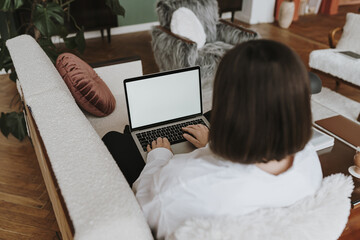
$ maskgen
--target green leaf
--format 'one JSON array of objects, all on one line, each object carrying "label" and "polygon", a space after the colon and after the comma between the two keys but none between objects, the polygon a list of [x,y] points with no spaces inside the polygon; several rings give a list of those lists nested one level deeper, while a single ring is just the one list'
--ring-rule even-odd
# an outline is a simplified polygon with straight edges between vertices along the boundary
[{"label": "green leaf", "polygon": [[58,24],[63,25],[64,23],[64,16],[63,18],[64,13],[63,9],[57,4],[52,2],[45,5],[40,4],[36,4],[36,5],[33,16],[34,16],[33,22],[35,26],[40,32],[43,36],[49,37],[57,34],[58,32]]},{"label": "green leaf", "polygon": [[8,12],[8,11],[12,12],[20,7],[24,4],[24,0],[0,0],[0,10],[5,11],[3,12]]},{"label": "green leaf", "polygon": [[77,33],[75,37],[75,41],[77,45],[77,49],[78,49],[80,53],[83,53],[85,49],[86,45],[85,39],[84,36],[84,30],[82,30],[78,32]]},{"label": "green leaf", "polygon": [[125,9],[120,5],[119,0],[106,0],[105,3],[111,10],[115,15],[120,15],[124,17],[125,17]]},{"label": "green leaf", "polygon": [[10,75],[9,76],[10,80],[13,80],[11,81],[16,82],[17,78],[17,74],[15,70],[13,69],[12,68]]},{"label": "green leaf", "polygon": [[58,28],[58,33],[60,37],[64,39],[69,33],[67,29],[64,25],[59,25]]},{"label": "green leaf", "polygon": [[0,121],[1,131],[6,137],[11,133],[13,135],[18,139],[21,141],[22,140],[27,136],[26,125],[24,116],[23,112],[11,112],[9,113],[1,113],[1,117]]},{"label": "green leaf", "polygon": [[86,43],[84,37],[84,33],[82,29],[81,31],[77,32],[76,36],[67,38],[64,38],[65,46],[70,49],[78,49],[80,53],[83,53],[85,49],[86,45]]},{"label": "green leaf", "polygon": [[65,46],[69,49],[74,49],[76,48],[75,35],[74,37],[64,38],[63,37],[65,44]]},{"label": "green leaf", "polygon": [[2,112],[1,114],[0,121],[0,128],[2,133],[5,137],[9,137],[8,136],[10,132],[10,130],[7,126],[6,121],[7,123],[6,117],[7,119],[7,115],[6,114]]},{"label": "green leaf", "polygon": [[59,54],[55,46],[52,42],[51,39],[47,38],[42,38],[38,40],[38,42],[39,44],[50,59],[55,65],[56,61],[56,60]]},{"label": "green leaf", "polygon": [[0,39],[0,70],[4,69],[7,73],[13,66],[13,64],[11,59],[10,54],[5,44],[5,40],[4,39]]}]

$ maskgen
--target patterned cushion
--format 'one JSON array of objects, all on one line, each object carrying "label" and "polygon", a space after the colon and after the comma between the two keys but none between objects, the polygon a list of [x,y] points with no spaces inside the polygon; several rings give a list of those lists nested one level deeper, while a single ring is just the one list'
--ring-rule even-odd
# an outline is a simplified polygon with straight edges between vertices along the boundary
[{"label": "patterned cushion", "polygon": [[57,58],[56,67],[79,106],[86,111],[96,116],[101,117],[109,115],[115,108],[116,101],[110,90],[104,82],[88,64],[73,54],[67,53],[63,53]]}]

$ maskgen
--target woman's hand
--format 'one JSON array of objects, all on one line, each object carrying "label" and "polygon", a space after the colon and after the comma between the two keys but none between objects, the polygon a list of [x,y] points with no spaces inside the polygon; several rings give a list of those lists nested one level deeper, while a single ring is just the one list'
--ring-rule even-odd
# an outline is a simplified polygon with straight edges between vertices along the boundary
[{"label": "woman's hand", "polygon": [[186,127],[183,127],[182,129],[190,134],[185,133],[184,132],[183,137],[191,143],[197,148],[200,148],[205,146],[208,142],[209,134],[209,130],[206,126],[201,124],[196,124],[198,125],[190,125]]},{"label": "woman's hand", "polygon": [[152,150],[156,148],[160,148],[162,147],[167,149],[171,151],[172,152],[170,145],[170,143],[167,138],[162,138],[160,137],[155,140],[157,141],[153,140],[150,148],[150,145],[147,145],[147,151],[148,153]]}]

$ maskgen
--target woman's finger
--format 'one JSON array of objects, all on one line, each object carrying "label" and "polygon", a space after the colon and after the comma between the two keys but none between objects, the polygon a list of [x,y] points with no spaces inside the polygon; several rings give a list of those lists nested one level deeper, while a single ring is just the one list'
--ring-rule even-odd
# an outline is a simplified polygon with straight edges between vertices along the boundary
[{"label": "woman's finger", "polygon": [[160,147],[163,145],[163,139],[160,137],[159,136],[156,140],[157,146]]},{"label": "woman's finger", "polygon": [[170,148],[170,143],[168,139],[167,138],[163,138],[163,144],[165,148]]},{"label": "woman's finger", "polygon": [[157,143],[154,139],[152,142],[152,149],[156,148],[157,144]]},{"label": "woman's finger", "polygon": [[197,139],[190,135],[185,133],[184,135],[183,133],[183,137],[192,144],[196,147],[199,147],[199,143],[200,143]]},{"label": "woman's finger", "polygon": [[197,127],[193,127],[194,126],[190,127],[185,127],[182,129],[189,133],[195,136],[196,138],[196,136],[199,132],[199,129]]}]

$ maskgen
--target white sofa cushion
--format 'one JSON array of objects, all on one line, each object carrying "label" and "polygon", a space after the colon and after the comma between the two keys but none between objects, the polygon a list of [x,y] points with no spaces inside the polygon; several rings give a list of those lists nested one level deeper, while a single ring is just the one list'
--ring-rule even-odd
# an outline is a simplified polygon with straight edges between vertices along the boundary
[{"label": "white sofa cushion", "polygon": [[[332,75],[354,84],[360,86],[360,60],[354,59],[339,53],[340,49],[324,49],[320,50],[315,50],[310,53],[309,62],[310,67]],[[359,39],[359,45],[360,43],[360,37]]]},{"label": "white sofa cushion", "polygon": [[198,49],[203,47],[206,41],[206,35],[203,27],[199,20],[196,16],[190,9],[183,7],[182,7],[173,12],[173,13],[170,25],[170,30],[174,33],[189,39],[193,41],[197,44]]},{"label": "white sofa cushion", "polygon": [[341,37],[336,47],[338,49],[348,50],[356,52],[360,54],[360,14],[352,13],[347,13],[346,18],[346,23]]},{"label": "white sofa cushion", "polygon": [[123,132],[124,128],[128,123],[128,118],[123,81],[128,78],[135,77],[143,75],[142,69],[142,65],[141,60],[138,60],[125,63],[112,65],[96,68],[94,69],[107,85],[114,96],[116,100],[116,104],[115,109],[111,114],[105,117],[99,118],[85,112],[84,113],[90,122],[101,138],[108,132],[111,131]]}]

